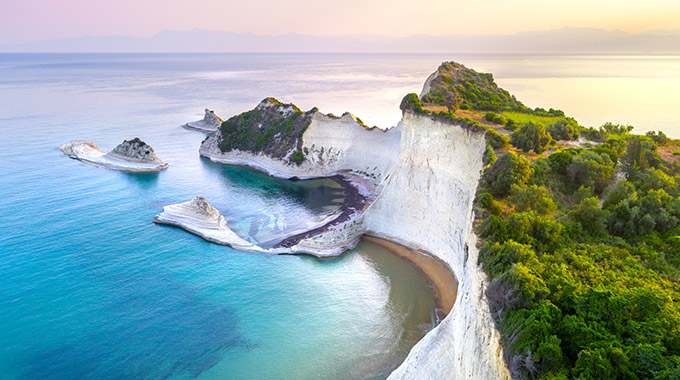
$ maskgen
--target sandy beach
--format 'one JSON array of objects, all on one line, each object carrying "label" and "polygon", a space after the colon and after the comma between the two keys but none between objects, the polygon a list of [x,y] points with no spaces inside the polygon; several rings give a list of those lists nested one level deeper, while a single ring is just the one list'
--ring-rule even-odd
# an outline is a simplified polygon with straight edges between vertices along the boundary
[{"label": "sandy beach", "polygon": [[443,320],[451,311],[456,300],[458,287],[458,283],[455,277],[449,268],[442,262],[428,255],[417,250],[406,247],[400,244],[369,235],[365,235],[362,239],[379,245],[387,249],[396,255],[408,261],[420,270],[429,280],[433,289],[437,311],[439,321]]}]

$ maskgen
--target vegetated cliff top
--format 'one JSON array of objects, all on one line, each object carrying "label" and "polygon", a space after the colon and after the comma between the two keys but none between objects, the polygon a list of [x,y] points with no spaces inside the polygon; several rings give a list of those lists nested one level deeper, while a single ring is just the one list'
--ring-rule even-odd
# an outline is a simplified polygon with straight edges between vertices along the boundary
[{"label": "vegetated cliff top", "polygon": [[485,111],[515,111],[522,112],[529,109],[507,91],[497,86],[491,73],[480,73],[459,63],[453,62],[443,62],[438,69],[428,80],[422,98],[423,105],[431,105],[444,106],[450,109],[469,109]]},{"label": "vegetated cliff top", "polygon": [[[302,161],[302,135],[311,122],[313,114],[317,112],[316,108],[303,113],[295,104],[285,104],[271,97],[261,101],[254,109],[232,117],[222,123],[215,136],[219,147],[222,152],[237,150],[255,153],[263,153],[273,158],[284,159],[298,163]],[[295,149],[299,154],[288,157],[290,152]]]},{"label": "vegetated cliff top", "polygon": [[361,126],[370,129],[359,119],[347,112],[340,117],[331,114],[325,115],[321,114],[316,107],[304,112],[292,103],[283,103],[272,97],[268,97],[261,101],[254,109],[232,117],[222,123],[214,137],[217,141],[217,145],[222,152],[236,150],[266,155],[270,157],[285,160],[291,163],[299,164],[303,162],[306,154],[302,146],[302,136],[309,126],[314,116],[318,114],[331,119],[350,118]]}]

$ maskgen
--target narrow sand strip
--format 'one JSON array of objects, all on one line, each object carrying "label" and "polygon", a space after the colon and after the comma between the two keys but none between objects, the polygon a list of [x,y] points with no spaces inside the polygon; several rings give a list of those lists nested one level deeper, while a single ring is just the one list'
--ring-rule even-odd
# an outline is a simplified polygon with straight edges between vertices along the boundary
[{"label": "narrow sand strip", "polygon": [[387,249],[396,255],[408,261],[422,272],[428,279],[433,289],[435,301],[437,309],[437,315],[440,322],[449,314],[453,307],[457,296],[458,282],[450,269],[441,261],[431,256],[414,249],[409,248],[397,243],[364,234],[363,240],[377,244]]}]

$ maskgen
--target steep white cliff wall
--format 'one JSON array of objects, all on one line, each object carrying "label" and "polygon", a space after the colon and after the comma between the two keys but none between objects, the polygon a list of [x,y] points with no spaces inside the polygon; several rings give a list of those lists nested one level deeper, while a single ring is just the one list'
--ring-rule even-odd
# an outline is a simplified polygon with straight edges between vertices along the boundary
[{"label": "steep white cliff wall", "polygon": [[423,250],[437,257],[450,266],[459,282],[458,296],[452,312],[414,347],[403,364],[391,375],[391,379],[457,379],[461,378],[484,379],[510,378],[503,360],[498,336],[483,294],[485,277],[477,265],[476,239],[472,230],[472,203],[482,167],[482,157],[485,147],[484,134],[453,125],[438,122],[426,117],[405,113],[400,124],[402,135],[398,166],[388,179],[383,191],[365,214],[364,227],[370,234]]}]

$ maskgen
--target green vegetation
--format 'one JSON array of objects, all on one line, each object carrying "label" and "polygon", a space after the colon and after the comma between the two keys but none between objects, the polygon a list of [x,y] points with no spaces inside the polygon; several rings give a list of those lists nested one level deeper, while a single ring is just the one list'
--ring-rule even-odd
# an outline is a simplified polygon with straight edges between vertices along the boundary
[{"label": "green vegetation", "polygon": [[494,149],[501,149],[507,147],[509,141],[507,137],[499,133],[492,128],[487,128],[487,132],[485,136],[488,144]]},{"label": "green vegetation", "polygon": [[486,73],[479,73],[456,62],[444,62],[438,69],[438,75],[430,82],[430,90],[422,99],[423,103],[444,106],[450,111],[454,111],[459,108],[486,111],[500,111],[504,110],[531,111],[506,91],[498,87],[494,81],[492,74]]},{"label": "green vegetation", "polygon": [[507,120],[506,120],[501,116],[493,112],[487,112],[484,117],[487,121],[502,125],[506,124]]},{"label": "green vegetation", "polygon": [[523,157],[517,155],[513,152],[508,152],[499,159],[484,173],[483,180],[485,186],[493,195],[502,197],[508,195],[513,185],[520,185],[525,183],[531,174],[532,170],[528,161]]},{"label": "green vegetation", "polygon": [[417,94],[413,93],[408,93],[402,100],[400,107],[401,110],[408,110],[418,114],[427,113],[422,107],[420,100]]},{"label": "green vegetation", "polygon": [[506,111],[501,114],[506,120],[511,122],[516,125],[522,125],[531,122],[537,124],[542,125],[546,127],[551,124],[553,124],[564,118],[563,117],[551,116],[541,116],[528,113]]},{"label": "green vegetation", "polygon": [[[505,347],[506,362],[515,378],[584,379],[679,379],[680,372],[680,165],[667,163],[657,155],[657,147],[670,142],[661,132],[636,137],[629,134],[632,127],[607,123],[599,129],[585,130],[587,134],[597,134],[603,144],[592,147],[561,149],[530,164],[527,159],[510,151],[489,164],[482,178],[476,201],[480,223],[480,235],[486,241],[478,259],[491,280],[487,295]],[[568,119],[547,124],[553,138],[573,137],[578,125]],[[531,122],[531,127],[524,126],[513,134],[531,141],[544,139],[546,125]]]},{"label": "green vegetation", "polygon": [[263,107],[259,106],[254,109],[232,117],[221,124],[217,135],[219,148],[224,152],[236,149],[256,153],[265,153],[272,157],[284,159],[293,150],[297,151],[287,159],[299,165],[305,157],[301,149],[302,135],[311,121],[311,115],[316,109],[304,113],[293,104],[284,104],[273,98],[267,98],[259,104],[272,104],[276,107]]},{"label": "green vegetation", "polygon": [[520,127],[520,129],[513,132],[511,136],[511,141],[512,145],[526,152],[532,150],[539,155],[545,151],[553,140],[550,135],[546,132],[546,128],[542,125],[529,122]]},{"label": "green vegetation", "polygon": [[555,140],[577,140],[580,135],[578,131],[579,127],[576,121],[572,118],[565,118],[547,126],[546,130],[551,136]]}]

